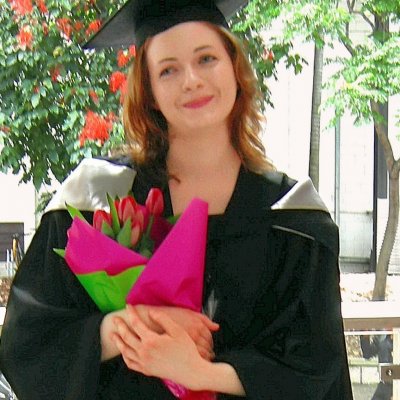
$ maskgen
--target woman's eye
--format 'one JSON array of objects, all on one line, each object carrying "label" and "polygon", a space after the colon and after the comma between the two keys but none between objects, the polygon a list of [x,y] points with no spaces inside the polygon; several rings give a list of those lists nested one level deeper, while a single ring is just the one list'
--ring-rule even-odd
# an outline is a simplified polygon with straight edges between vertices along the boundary
[{"label": "woman's eye", "polygon": [[173,73],[174,69],[173,67],[166,67],[168,68],[164,68],[160,73],[160,77],[165,77],[171,75]]},{"label": "woman's eye", "polygon": [[213,61],[217,58],[211,55],[202,55],[200,59],[200,63],[208,63]]}]

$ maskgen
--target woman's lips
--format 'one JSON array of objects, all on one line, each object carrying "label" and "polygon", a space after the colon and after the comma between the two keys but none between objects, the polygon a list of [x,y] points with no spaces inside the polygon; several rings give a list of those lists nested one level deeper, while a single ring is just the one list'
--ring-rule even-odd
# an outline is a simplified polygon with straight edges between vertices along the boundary
[{"label": "woman's lips", "polygon": [[184,104],[184,107],[187,108],[193,109],[200,108],[208,104],[213,98],[213,96],[206,96],[194,100]]}]

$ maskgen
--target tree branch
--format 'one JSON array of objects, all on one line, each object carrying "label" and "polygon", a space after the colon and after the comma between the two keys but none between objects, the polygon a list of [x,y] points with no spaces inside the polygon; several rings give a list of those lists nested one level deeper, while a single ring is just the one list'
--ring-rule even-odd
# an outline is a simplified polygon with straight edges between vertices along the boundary
[{"label": "tree branch", "polygon": [[[353,47],[349,44],[344,41],[341,41],[341,42],[345,47],[347,49],[351,56],[354,56],[355,51]],[[346,27],[346,34],[348,38],[349,35]]]},{"label": "tree branch", "polygon": [[366,14],[360,11],[354,11],[355,16],[356,15],[360,15],[368,24],[371,28],[373,31],[375,28],[375,24],[368,18]]}]

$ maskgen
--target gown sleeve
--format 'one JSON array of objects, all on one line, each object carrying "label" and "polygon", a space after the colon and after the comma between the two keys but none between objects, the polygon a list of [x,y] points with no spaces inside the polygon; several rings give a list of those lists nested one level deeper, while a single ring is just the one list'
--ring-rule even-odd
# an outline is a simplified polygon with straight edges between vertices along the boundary
[{"label": "gown sleeve", "polygon": [[100,345],[99,328],[103,315],[98,311],[85,294],[75,277],[71,274],[63,259],[54,252],[52,248],[64,248],[66,243],[66,231],[71,222],[70,218],[64,210],[45,214],[19,269],[14,279],[10,295],[1,341],[1,368],[20,400],[32,400],[42,398],[61,399],[95,399],[100,369],[92,367],[100,364],[101,349]]},{"label": "gown sleeve", "polygon": [[[253,400],[299,399],[318,400],[351,400],[352,396],[348,373],[340,306],[339,276],[337,252],[326,246],[316,238],[286,226],[282,226],[277,222],[267,229],[268,233],[250,238],[252,250],[236,254],[234,244],[229,251],[241,263],[247,265],[247,271],[254,266],[263,264],[267,266],[262,274],[258,298],[251,307],[247,305],[245,296],[236,303],[236,314],[239,321],[243,308],[252,308],[247,314],[248,322],[239,328],[231,321],[231,334],[234,344],[219,354],[217,360],[231,364],[237,372],[246,392],[246,399]],[[223,311],[225,315],[233,314],[229,307]],[[337,240],[336,234],[333,230],[333,241]],[[243,236],[237,244],[244,243]],[[229,290],[223,296],[231,296]],[[232,397],[222,396],[224,400]],[[246,281],[251,273],[247,272]]]}]

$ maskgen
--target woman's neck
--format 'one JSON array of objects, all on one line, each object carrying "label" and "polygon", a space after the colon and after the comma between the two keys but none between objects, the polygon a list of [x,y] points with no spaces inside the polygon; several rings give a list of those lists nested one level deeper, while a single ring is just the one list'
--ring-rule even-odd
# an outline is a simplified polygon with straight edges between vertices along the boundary
[{"label": "woman's neck", "polygon": [[196,131],[196,135],[170,137],[170,145],[167,157],[167,165],[170,176],[169,187],[172,207],[175,214],[181,214],[193,198],[199,198],[207,202],[209,214],[220,214],[224,213],[233,193],[237,180],[241,163],[240,157],[232,145],[229,136],[214,132],[210,136]]},{"label": "woman's neck", "polygon": [[229,132],[224,132],[219,134],[215,132],[199,132],[195,135],[178,135],[170,134],[169,145],[167,160],[168,173],[180,180],[188,177],[191,179],[198,177],[203,177],[226,168],[234,168],[240,166],[240,158],[231,143]]}]

